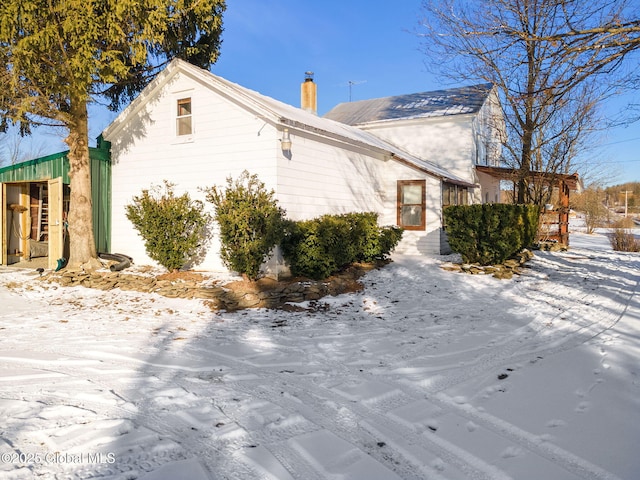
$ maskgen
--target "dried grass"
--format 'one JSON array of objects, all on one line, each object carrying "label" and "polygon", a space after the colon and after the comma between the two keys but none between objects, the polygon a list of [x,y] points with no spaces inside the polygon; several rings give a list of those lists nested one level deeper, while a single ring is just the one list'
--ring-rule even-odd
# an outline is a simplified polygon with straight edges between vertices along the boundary
[{"label": "dried grass", "polygon": [[613,228],[609,236],[609,239],[612,247],[615,251],[632,252],[640,252],[640,240],[637,239],[633,231],[625,228]]}]

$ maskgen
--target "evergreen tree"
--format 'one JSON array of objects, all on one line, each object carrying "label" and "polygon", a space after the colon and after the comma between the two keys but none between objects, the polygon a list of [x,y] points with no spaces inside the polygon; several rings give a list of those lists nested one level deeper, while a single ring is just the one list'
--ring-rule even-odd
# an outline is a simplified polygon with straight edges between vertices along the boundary
[{"label": "evergreen tree", "polygon": [[91,268],[98,265],[93,233],[88,135],[88,119],[87,106],[90,102],[106,99],[113,111],[130,100],[173,58],[178,57],[206,69],[218,58],[225,0],[12,0],[0,3],[0,64],[5,65],[0,72],[0,129],[5,130],[11,124],[18,124],[21,134],[28,134],[35,125],[61,126],[67,133],[65,141],[69,149],[71,192],[69,217],[70,267]]}]

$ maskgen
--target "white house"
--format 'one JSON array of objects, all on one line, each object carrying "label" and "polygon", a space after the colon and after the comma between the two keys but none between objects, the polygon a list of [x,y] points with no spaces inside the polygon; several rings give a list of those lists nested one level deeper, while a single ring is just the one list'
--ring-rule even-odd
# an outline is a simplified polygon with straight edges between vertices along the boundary
[{"label": "white house", "polygon": [[[442,203],[480,201],[481,180],[473,167],[480,157],[489,160],[490,145],[479,132],[483,131],[482,115],[489,107],[492,91],[487,85],[465,98],[474,101],[473,105],[460,105],[458,114],[410,116],[399,118],[375,118],[365,116],[363,122],[343,117],[341,112],[355,112],[355,107],[368,104],[360,102],[338,106],[326,119],[315,114],[315,83],[308,77],[302,85],[303,108],[296,108],[247,89],[180,60],[175,60],[103,131],[102,138],[111,143],[111,251],[130,255],[139,263],[153,263],[146,255],[142,240],[125,216],[125,206],[144,189],[167,180],[175,184],[176,193],[187,191],[194,198],[203,198],[201,187],[224,185],[227,177],[237,177],[244,169],[257,176],[272,190],[290,219],[305,219],[328,213],[343,213],[355,211],[376,211],[381,224],[398,224],[407,229],[397,251],[413,254],[438,254],[443,250]],[[214,239],[203,262],[196,267],[208,270],[224,269],[218,255],[219,245],[214,231]]]},{"label": "white house", "polygon": [[[475,170],[478,165],[493,167],[500,166],[501,138],[505,130],[497,92],[491,83],[472,86],[373,99],[339,104],[324,117],[368,131],[418,157],[426,159],[480,187],[469,191],[471,203],[489,203],[498,202],[500,197],[500,180]],[[458,190],[455,185],[445,186],[443,200],[445,204],[452,203]]]}]

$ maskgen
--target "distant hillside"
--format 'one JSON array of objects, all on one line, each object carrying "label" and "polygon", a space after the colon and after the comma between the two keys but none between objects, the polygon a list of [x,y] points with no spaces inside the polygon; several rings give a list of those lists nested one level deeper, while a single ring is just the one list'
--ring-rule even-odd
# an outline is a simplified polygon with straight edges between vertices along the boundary
[{"label": "distant hillside", "polygon": [[637,213],[640,208],[640,182],[629,182],[623,184],[611,186],[604,189],[605,196],[607,205],[611,207],[621,207],[627,206],[629,213],[633,212]]}]

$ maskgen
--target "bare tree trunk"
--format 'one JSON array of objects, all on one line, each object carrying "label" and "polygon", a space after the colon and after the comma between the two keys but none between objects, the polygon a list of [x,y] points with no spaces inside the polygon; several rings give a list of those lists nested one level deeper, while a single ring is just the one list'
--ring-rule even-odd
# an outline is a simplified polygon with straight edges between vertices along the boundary
[{"label": "bare tree trunk", "polygon": [[517,193],[517,204],[523,204],[528,203],[529,197],[528,193],[529,187],[529,178],[531,171],[531,163],[532,137],[531,132],[525,131],[522,138],[522,155],[520,161],[519,175]]},{"label": "bare tree trunk", "polygon": [[[526,91],[524,92],[524,117],[522,127],[522,154],[520,160],[520,172],[519,176],[517,202],[519,204],[529,203],[530,198],[529,191],[529,177],[531,169],[532,157],[534,150],[534,136],[536,128],[534,119],[535,111],[535,106],[534,93],[536,90],[536,79],[539,74],[536,44],[528,40],[525,45],[527,57],[527,74]],[[526,19],[530,18],[529,4],[525,4]],[[529,22],[525,22],[525,28],[529,29]]]},{"label": "bare tree trunk", "polygon": [[515,202],[543,204],[550,193],[556,173],[569,173],[572,163],[588,145],[594,145],[592,134],[602,128],[604,122],[596,121],[596,107],[622,87],[628,87],[639,72],[631,55],[640,48],[640,21],[633,7],[637,0],[604,0],[600,2],[584,2],[572,0],[484,0],[477,2],[465,0],[422,0],[424,12],[422,36],[426,52],[432,61],[424,63],[429,70],[457,82],[482,79],[497,86],[504,111],[506,138],[502,143],[502,163],[517,170]]},{"label": "bare tree trunk", "polygon": [[92,205],[89,150],[87,142],[88,136],[88,117],[86,100],[72,98],[70,112],[69,134],[65,141],[69,148],[69,175],[71,183],[71,188],[68,227],[70,251],[68,267],[72,269],[83,268],[90,270],[100,267],[100,263],[97,258],[93,229]]}]

